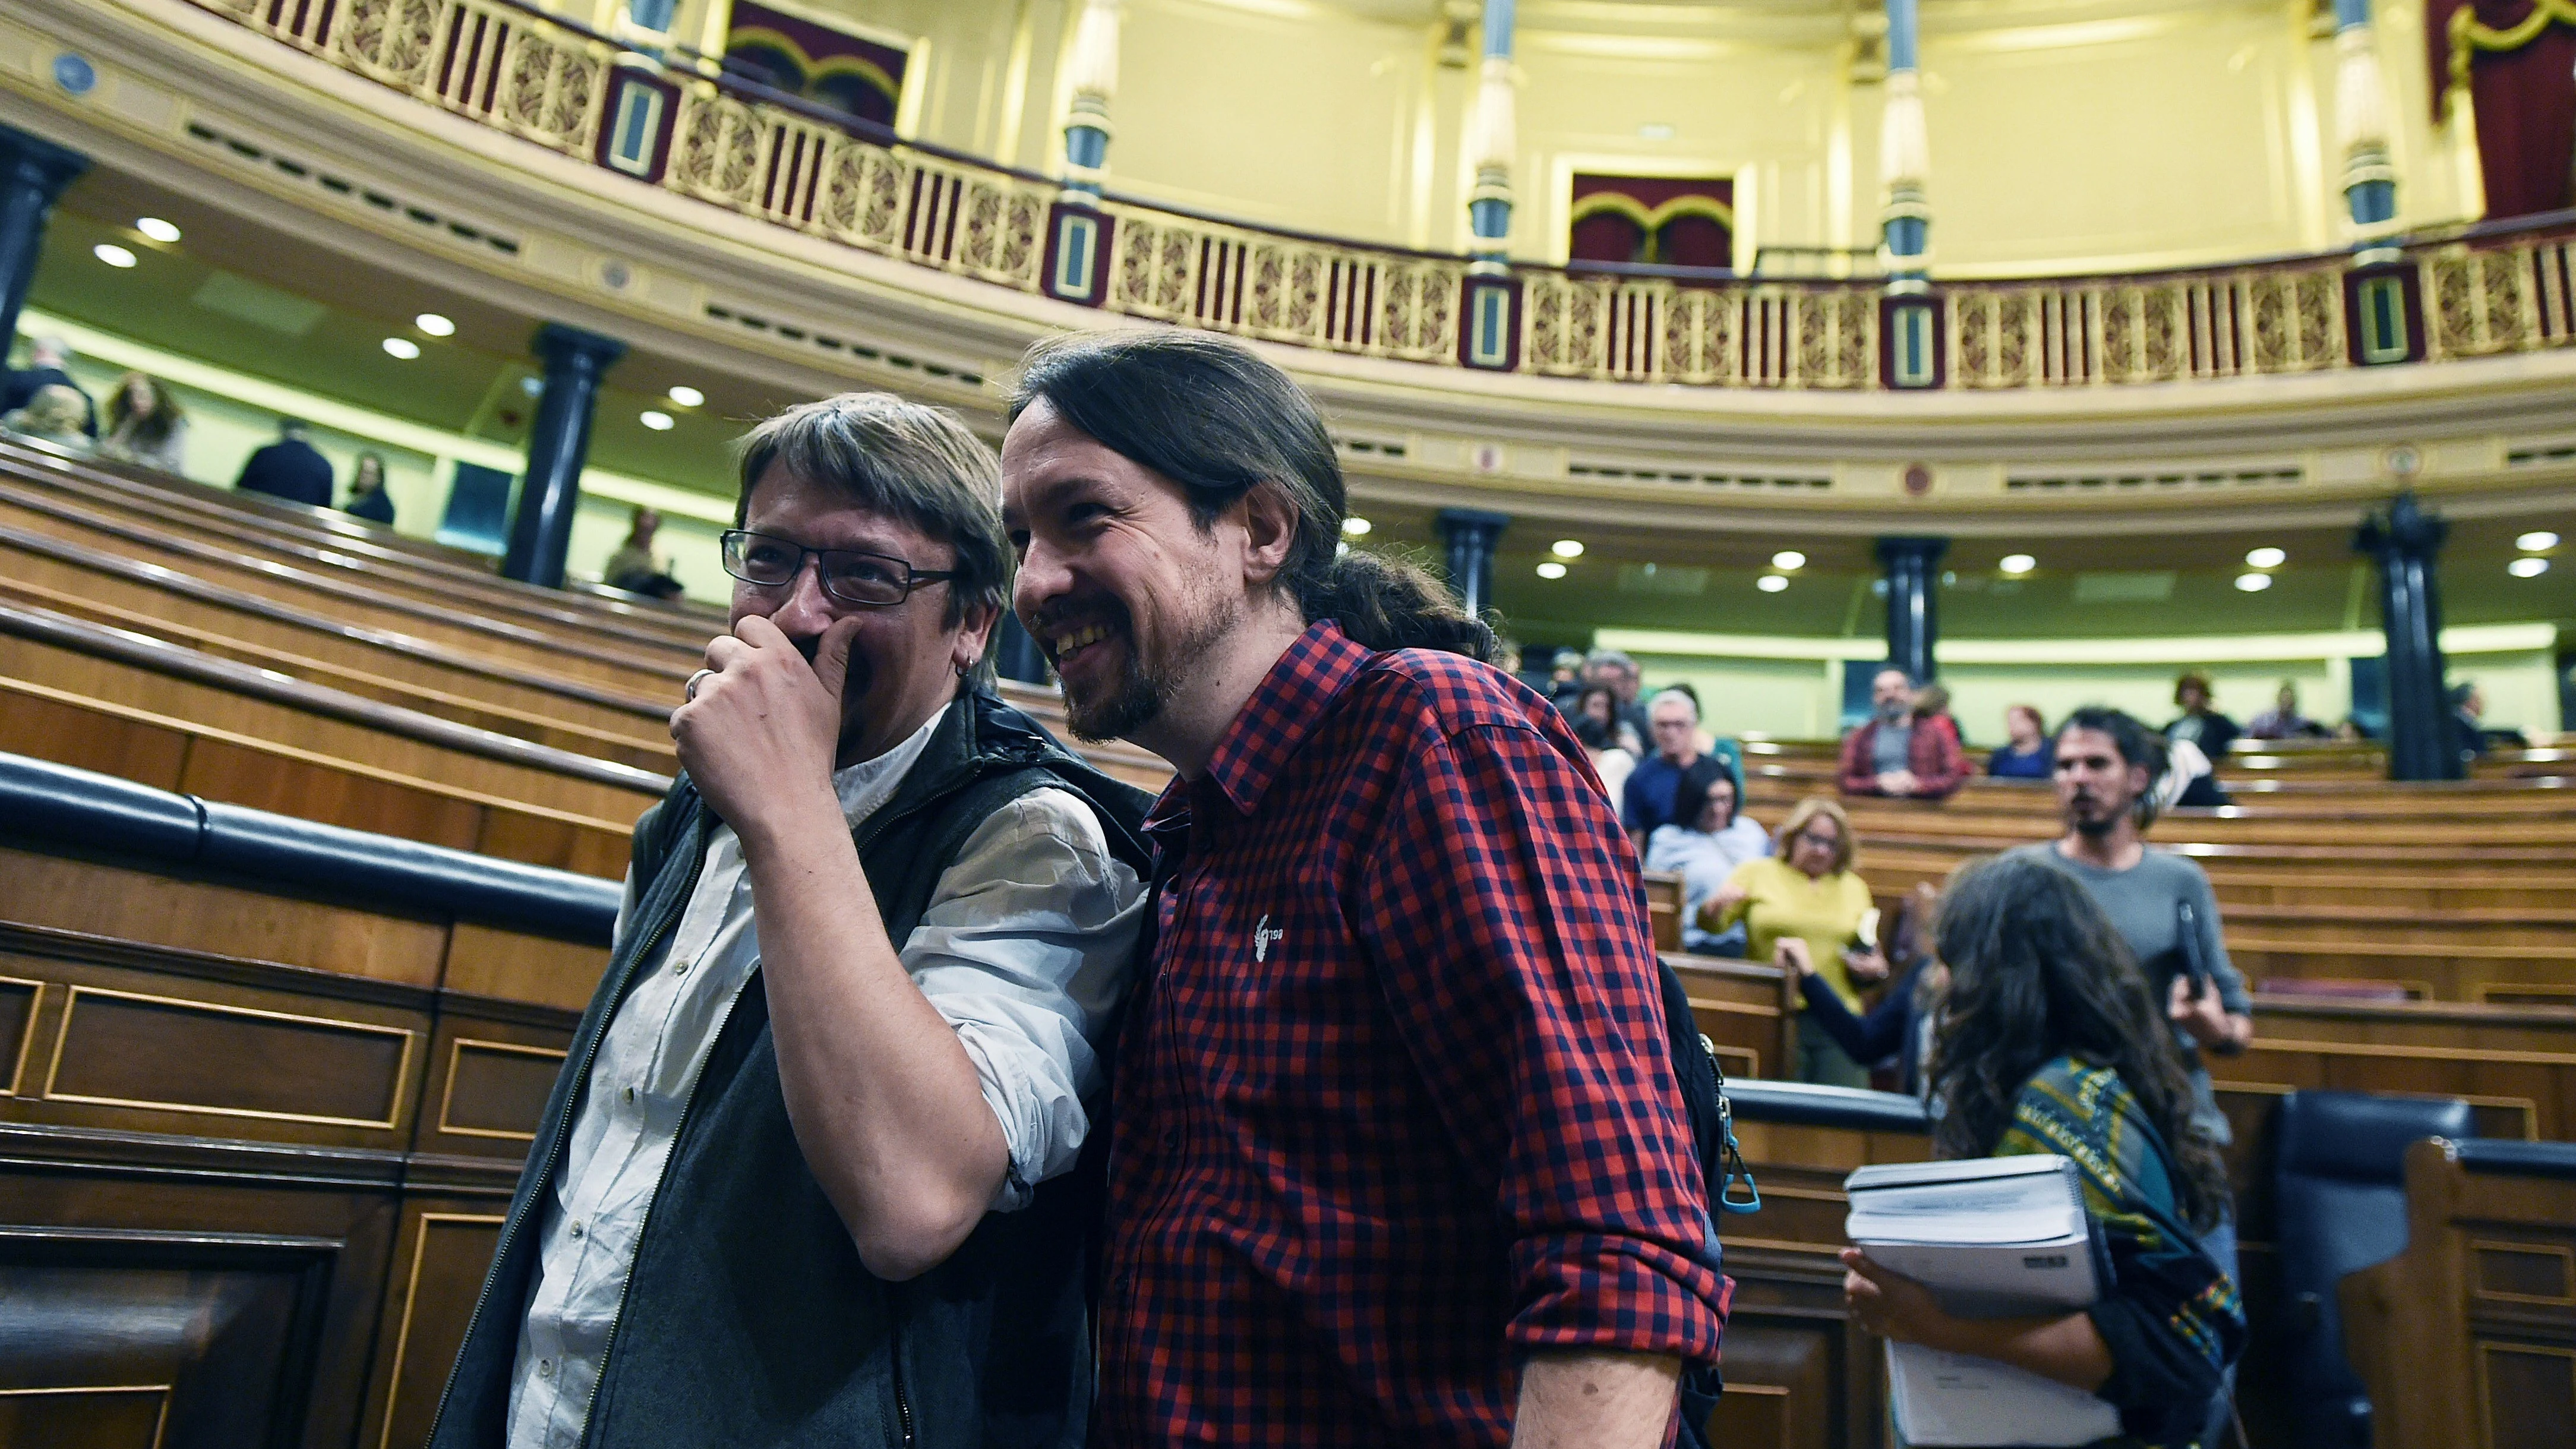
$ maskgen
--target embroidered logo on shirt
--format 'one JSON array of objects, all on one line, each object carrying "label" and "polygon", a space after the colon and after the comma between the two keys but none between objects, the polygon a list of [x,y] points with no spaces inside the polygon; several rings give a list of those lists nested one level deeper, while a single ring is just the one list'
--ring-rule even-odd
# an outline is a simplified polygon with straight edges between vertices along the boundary
[{"label": "embroidered logo on shirt", "polygon": [[1255,927],[1256,963],[1266,962],[1267,951],[1271,942],[1284,940],[1284,929],[1267,929],[1268,916],[1266,912]]}]

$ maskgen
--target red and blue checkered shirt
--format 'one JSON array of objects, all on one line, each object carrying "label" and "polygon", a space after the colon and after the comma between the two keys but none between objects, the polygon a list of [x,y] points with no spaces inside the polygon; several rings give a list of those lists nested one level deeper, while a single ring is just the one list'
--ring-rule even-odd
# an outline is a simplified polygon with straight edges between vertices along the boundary
[{"label": "red and blue checkered shirt", "polygon": [[1111,1445],[1504,1445],[1511,1439],[1522,1359],[1535,1351],[1592,1349],[1714,1359],[1731,1286],[1715,1269],[1706,1195],[1669,1061],[1652,946],[1631,851],[1579,746],[1552,705],[1500,671],[1450,654],[1368,651],[1319,622],[1281,657],[1220,743],[1203,778],[1170,786],[1147,825],[1163,855],[1153,975],[1124,1032],[1115,1100],[1099,1413]]}]

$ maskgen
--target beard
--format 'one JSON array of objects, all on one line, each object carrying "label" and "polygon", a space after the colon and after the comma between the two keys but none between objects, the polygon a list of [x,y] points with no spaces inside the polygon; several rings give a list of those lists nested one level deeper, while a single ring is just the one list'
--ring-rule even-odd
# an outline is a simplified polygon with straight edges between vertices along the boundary
[{"label": "beard", "polygon": [[1048,610],[1032,633],[1043,639],[1055,631],[1049,624],[1057,614],[1087,615],[1105,622],[1125,653],[1121,668],[1109,683],[1077,691],[1070,683],[1063,685],[1068,727],[1077,739],[1094,744],[1129,738],[1152,723],[1194,681],[1200,663],[1242,620],[1245,608],[1239,595],[1211,597],[1168,645],[1149,651],[1139,642],[1131,612],[1109,598]]},{"label": "beard", "polygon": [[2127,808],[2111,808],[2106,801],[2081,800],[2069,802],[2065,809],[2065,817],[2072,830],[2081,835],[2097,839],[2114,833],[2120,822],[2129,812]]}]

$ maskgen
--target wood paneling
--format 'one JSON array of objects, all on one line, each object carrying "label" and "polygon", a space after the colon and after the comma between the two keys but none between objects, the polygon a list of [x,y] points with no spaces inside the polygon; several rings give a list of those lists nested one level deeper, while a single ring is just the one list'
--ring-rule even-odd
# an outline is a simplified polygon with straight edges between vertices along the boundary
[{"label": "wood paneling", "polygon": [[505,1219],[501,1204],[421,1200],[406,1204],[377,1341],[383,1346],[373,1373],[362,1445],[377,1449],[420,1445],[427,1439],[450,1368],[463,1341]]},{"label": "wood paneling", "polygon": [[449,933],[441,923],[322,900],[293,897],[268,888],[93,859],[78,859],[0,848],[0,921],[110,938],[147,946],[189,949],[425,987],[438,986]]},{"label": "wood paneling", "polygon": [[72,986],[61,1009],[42,1096],[51,1101],[389,1129],[398,1125],[411,1066],[422,1033],[415,1028],[359,1022],[332,1015],[267,1010],[191,998]]},{"label": "wood paneling", "polygon": [[442,984],[451,990],[578,1011],[588,1003],[607,964],[606,948],[505,931],[459,922],[450,934]]}]

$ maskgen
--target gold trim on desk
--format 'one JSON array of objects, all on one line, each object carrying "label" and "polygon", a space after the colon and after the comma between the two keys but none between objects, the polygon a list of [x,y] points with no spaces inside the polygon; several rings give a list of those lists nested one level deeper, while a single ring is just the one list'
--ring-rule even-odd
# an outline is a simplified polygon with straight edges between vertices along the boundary
[{"label": "gold trim on desk", "polygon": [[471,1128],[451,1125],[449,1112],[463,1049],[467,1047],[532,1056],[549,1057],[560,1063],[568,1056],[568,1050],[460,1036],[452,1040],[450,1059],[445,1077],[436,1130],[443,1134],[532,1142],[536,1135],[535,1130],[520,1131],[486,1128]]},{"label": "gold trim on desk", "polygon": [[42,980],[0,975],[0,987],[23,986],[30,988],[31,993],[27,1015],[5,1088],[0,1088],[0,1096],[15,1097],[19,1095],[24,1074],[34,1044],[37,1022],[41,1012],[46,982]]},{"label": "gold trim on desk", "polygon": [[145,1384],[134,1385],[67,1386],[28,1388],[0,1388],[0,1398],[69,1395],[155,1394],[159,1396],[159,1409],[150,1449],[158,1449],[165,1438],[173,1384]]},{"label": "gold trim on desk", "polygon": [[387,1394],[377,1449],[388,1449],[405,1356],[416,1303],[420,1272],[432,1223],[476,1224],[497,1226],[506,1223],[506,1215],[424,1213],[419,1217],[389,1371],[386,1377]]},{"label": "gold trim on desk", "polygon": [[[125,991],[78,984],[71,986],[57,1025],[56,1037],[42,1095],[43,1100],[325,1125],[389,1129],[397,1126],[418,1032],[410,1028],[225,1004],[189,998]],[[60,1093],[55,1090],[73,1016],[84,995],[327,1027],[345,1031],[400,1037],[402,1049],[390,1087],[387,1113],[381,1120],[199,1104]]]}]

